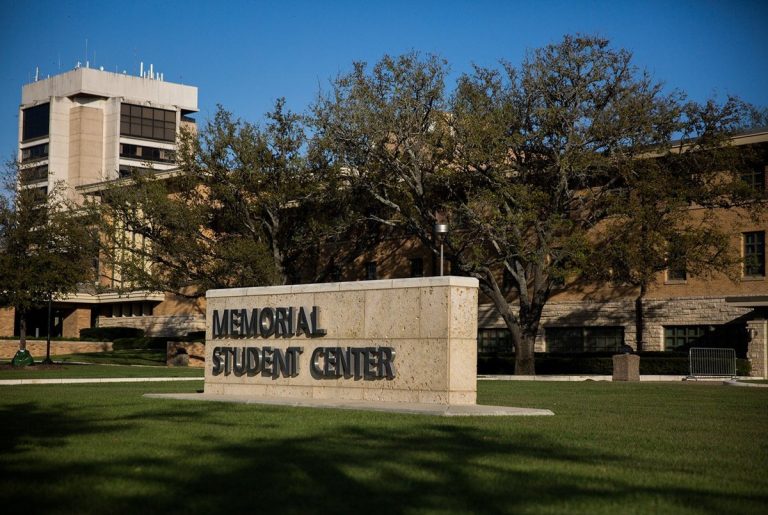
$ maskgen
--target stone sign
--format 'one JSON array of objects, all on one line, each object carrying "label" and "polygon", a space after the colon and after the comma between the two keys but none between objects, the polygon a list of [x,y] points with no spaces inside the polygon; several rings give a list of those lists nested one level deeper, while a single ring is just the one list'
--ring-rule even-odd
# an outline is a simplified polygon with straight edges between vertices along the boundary
[{"label": "stone sign", "polygon": [[308,399],[330,399],[458,405],[473,405],[476,400],[477,318],[478,284],[477,279],[448,276],[440,277],[218,290],[207,291],[205,394]]}]

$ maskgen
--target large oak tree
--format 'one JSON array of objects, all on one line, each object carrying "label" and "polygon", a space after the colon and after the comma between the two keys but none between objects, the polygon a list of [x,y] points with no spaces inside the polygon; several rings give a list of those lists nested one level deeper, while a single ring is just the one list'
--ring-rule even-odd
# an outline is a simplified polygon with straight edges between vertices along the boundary
[{"label": "large oak tree", "polygon": [[560,42],[532,52],[518,68],[505,63],[500,69],[479,68],[461,77],[451,97],[445,91],[446,63],[434,57],[411,54],[396,58],[386,57],[370,69],[358,62],[350,74],[339,76],[314,107],[314,126],[337,166],[347,169],[362,204],[378,207],[369,216],[384,224],[399,227],[436,252],[437,246],[432,229],[436,221],[449,221],[453,229],[448,240],[453,272],[477,277],[482,291],[491,299],[512,334],[516,350],[516,373],[534,374],[534,344],[545,304],[562,281],[593,269],[596,246],[595,229],[614,216],[630,189],[655,178],[645,172],[649,159],[673,158],[677,170],[698,166],[700,153],[675,151],[672,140],[677,135],[709,142],[706,149],[714,153],[734,124],[724,117],[727,110],[709,110],[710,122],[702,125],[704,107],[687,102],[680,92],[665,93],[663,86],[633,65],[630,52],[613,49],[606,39],[568,35]]}]

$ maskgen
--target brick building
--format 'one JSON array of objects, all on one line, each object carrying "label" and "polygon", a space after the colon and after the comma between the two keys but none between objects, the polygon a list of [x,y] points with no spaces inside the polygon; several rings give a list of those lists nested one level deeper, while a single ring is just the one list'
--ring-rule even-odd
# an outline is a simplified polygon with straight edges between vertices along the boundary
[{"label": "brick building", "polygon": [[[174,173],[173,153],[179,128],[196,124],[190,115],[197,111],[197,88],[162,81],[162,76],[149,71],[138,77],[79,67],[69,72],[23,86],[19,118],[19,152],[23,186],[47,191],[55,181],[66,181],[74,198],[93,193],[121,178],[130,167],[151,165],[158,174]],[[690,276],[681,270],[660,273],[645,298],[645,350],[668,351],[705,341],[720,341],[725,346],[748,348],[754,375],[768,377],[766,350],[768,307],[765,246],[768,217],[754,219],[734,210],[722,210],[718,221],[730,229],[732,245],[746,261],[737,280],[718,273],[706,278]],[[100,283],[55,304],[54,336],[77,337],[80,329],[96,325],[140,327],[152,335],[179,335],[204,328],[204,301],[195,302],[164,293],[138,291],[125,294],[116,293],[118,286],[124,286],[118,272],[102,270]],[[622,345],[636,346],[634,299],[637,295],[633,289],[593,284],[578,288],[565,288],[553,296],[544,311],[535,349],[540,352],[618,351]],[[384,246],[369,255],[360,257],[352,268],[339,272],[341,281],[439,275],[439,261],[423,248],[406,241]],[[478,343],[480,351],[511,350],[509,332],[491,304],[481,299],[478,316]],[[741,134],[732,141],[736,145],[768,145],[768,129]],[[15,335],[18,325],[12,309],[0,309],[0,335]],[[762,191],[766,190],[766,167],[762,165],[743,179]],[[30,336],[46,334],[45,313],[33,314],[28,324]]]}]

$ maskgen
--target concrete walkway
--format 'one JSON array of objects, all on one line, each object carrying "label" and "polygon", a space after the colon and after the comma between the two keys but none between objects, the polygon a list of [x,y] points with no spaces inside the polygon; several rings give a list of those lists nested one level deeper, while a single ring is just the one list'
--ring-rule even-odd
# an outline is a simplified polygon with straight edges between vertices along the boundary
[{"label": "concrete walkway", "polygon": [[[518,381],[605,381],[612,382],[612,375],[478,375],[477,380]],[[684,375],[640,375],[640,382],[679,382],[687,380],[693,382],[700,381],[730,381],[730,378],[724,377],[719,377],[690,379]],[[748,380],[763,379],[757,377],[739,376],[735,380]]]},{"label": "concrete walkway", "polygon": [[69,378],[47,379],[34,378],[24,379],[18,379],[0,380],[0,386],[29,385],[54,384],[76,384],[99,383],[114,383],[137,382],[156,382],[179,381],[203,381],[204,377],[138,377],[134,378]]},{"label": "concrete walkway", "polygon": [[355,410],[427,415],[451,417],[472,416],[551,416],[555,414],[551,411],[546,409],[536,409],[501,406],[473,405],[454,405],[361,401],[354,401],[334,399],[310,399],[242,396],[238,395],[218,395],[199,393],[197,394],[144,394],[144,397],[179,400],[222,402],[244,404],[274,405],[296,407]]},{"label": "concrete walkway", "polygon": [[[138,377],[134,378],[56,378],[48,379],[36,378],[0,380],[0,386],[47,384],[69,384],[139,382],[192,381],[202,381],[205,377]],[[498,381],[554,381],[558,382],[569,381],[612,381],[612,376],[606,375],[541,375],[537,376],[515,375],[478,375],[477,380]],[[657,375],[644,375],[640,377],[641,382],[680,382],[686,380],[687,376]],[[724,378],[713,378],[707,379],[701,378],[698,382],[719,382],[733,384],[731,380]],[[737,377],[735,381],[762,379],[753,377]],[[697,380],[689,380],[695,382]]]}]

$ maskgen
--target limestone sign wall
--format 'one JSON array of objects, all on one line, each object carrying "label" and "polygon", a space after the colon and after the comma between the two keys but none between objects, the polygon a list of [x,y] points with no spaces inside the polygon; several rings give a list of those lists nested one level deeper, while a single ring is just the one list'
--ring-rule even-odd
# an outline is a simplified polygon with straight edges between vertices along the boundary
[{"label": "limestone sign wall", "polygon": [[218,290],[207,291],[205,393],[210,394],[448,404],[476,404],[476,352],[478,283],[476,279],[449,276],[425,278]]}]

